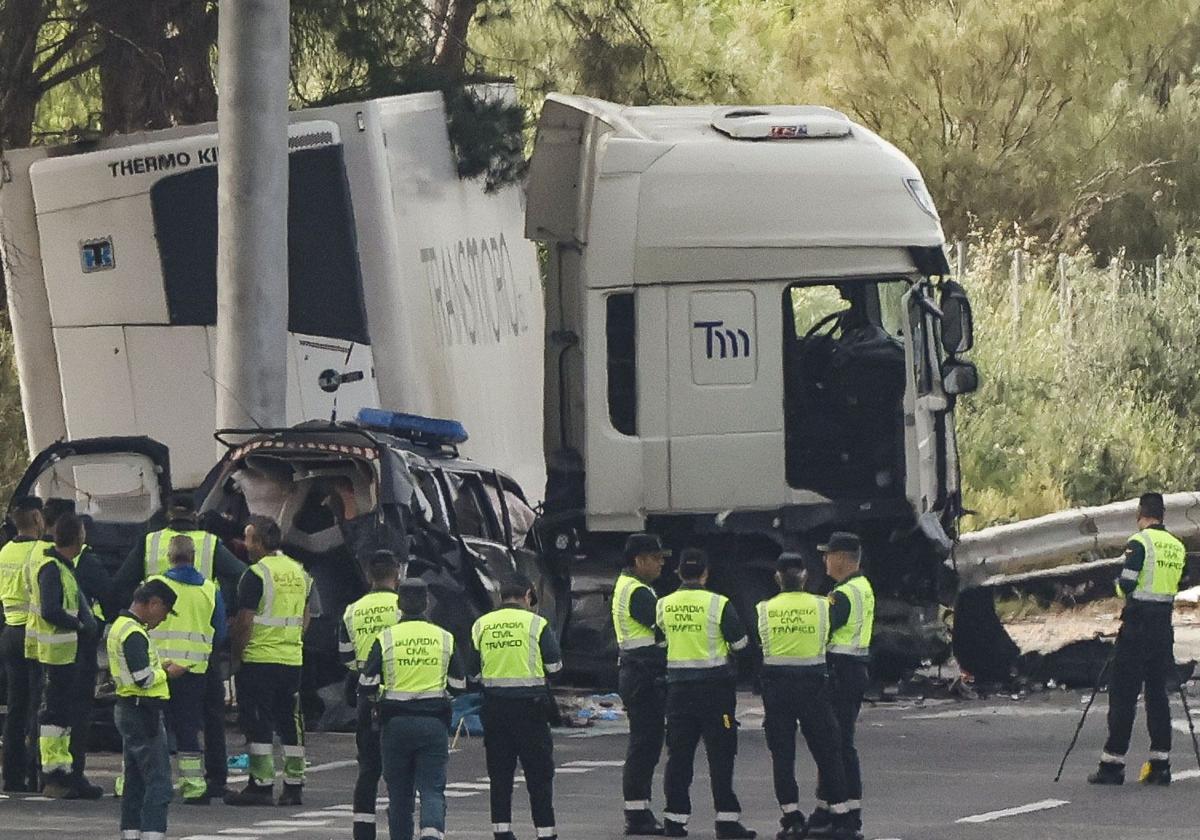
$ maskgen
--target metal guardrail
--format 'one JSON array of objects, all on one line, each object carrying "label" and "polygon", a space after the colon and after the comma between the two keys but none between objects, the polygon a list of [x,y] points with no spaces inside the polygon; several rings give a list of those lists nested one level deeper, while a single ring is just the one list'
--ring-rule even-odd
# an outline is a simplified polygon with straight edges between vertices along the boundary
[{"label": "metal guardrail", "polygon": [[[1112,563],[1101,558],[1121,548],[1134,531],[1137,499],[1102,506],[1074,509],[1019,522],[984,529],[963,535],[956,544],[948,564],[953,564],[959,573],[960,590],[995,584],[1010,575],[1027,572],[1029,565],[1053,561],[1069,564],[1078,572],[1080,557],[1092,557],[1086,565]],[[1165,494],[1167,529],[1183,540],[1200,537],[1200,492]]]}]

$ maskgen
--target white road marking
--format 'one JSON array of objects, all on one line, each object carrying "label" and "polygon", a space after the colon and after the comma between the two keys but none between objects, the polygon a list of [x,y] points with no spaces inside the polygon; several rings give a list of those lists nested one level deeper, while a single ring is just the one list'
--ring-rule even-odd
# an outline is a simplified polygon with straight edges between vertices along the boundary
[{"label": "white road marking", "polygon": [[322,811],[310,811],[298,813],[292,816],[293,818],[300,819],[313,819],[329,817],[334,815],[329,813],[327,809]]},{"label": "white road marking", "polygon": [[327,825],[332,821],[328,819],[317,820],[311,819],[277,819],[275,820],[267,820],[255,822],[253,826],[260,827],[285,827],[296,828],[319,827]]},{"label": "white road marking", "polygon": [[477,796],[482,793],[479,791],[444,790],[444,796],[447,798],[465,798]]},{"label": "white road marking", "polygon": [[555,769],[556,774],[560,773],[567,774],[583,774],[591,772],[594,768],[562,766]]},{"label": "white road marking", "polygon": [[446,786],[447,789],[461,789],[482,791],[486,791],[490,790],[490,784],[477,782],[449,782]]},{"label": "white road marking", "polygon": [[1186,770],[1188,771],[1174,772],[1172,774],[1172,781],[1179,781],[1196,778],[1200,778],[1200,770]]},{"label": "white road marking", "polygon": [[[182,840],[228,840],[228,836],[218,835],[188,835],[190,836],[183,837]],[[247,837],[243,840],[257,840],[257,837]]]},{"label": "white road marking", "polygon": [[956,820],[956,823],[983,823],[1011,816],[1056,808],[1069,804],[1067,800],[1048,799],[1037,802],[1011,808],[993,811],[966,817]]},{"label": "white road marking", "polygon": [[623,768],[625,763],[624,760],[575,760],[564,763],[563,767],[582,767],[591,768],[612,767]]},{"label": "white road marking", "polygon": [[296,832],[294,828],[268,827],[266,828],[230,828],[219,830],[217,834],[226,836],[253,837],[257,837],[263,835],[276,835]]},{"label": "white road marking", "polygon": [[316,765],[309,766],[304,769],[306,773],[324,772],[325,771],[355,766],[359,763],[355,760],[339,760]]},{"label": "white road marking", "polygon": [[1013,705],[1009,706],[995,706],[955,709],[938,712],[932,712],[902,715],[903,720],[932,720],[996,716],[1000,717],[1029,717],[1058,716],[1062,715],[1075,716],[1079,715],[1079,710],[1074,708],[1050,708]]}]

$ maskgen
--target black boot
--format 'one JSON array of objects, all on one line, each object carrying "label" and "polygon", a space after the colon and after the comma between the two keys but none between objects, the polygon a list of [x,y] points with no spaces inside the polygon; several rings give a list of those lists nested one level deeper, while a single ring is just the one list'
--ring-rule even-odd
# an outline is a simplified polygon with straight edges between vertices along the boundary
[{"label": "black boot", "polygon": [[274,806],[273,787],[269,785],[260,785],[250,780],[244,789],[227,793],[224,798],[225,804],[232,806]]},{"label": "black boot", "polygon": [[832,815],[829,836],[833,840],[864,840],[860,827],[856,825],[852,813]]},{"label": "black boot", "polygon": [[276,804],[280,806],[299,806],[303,804],[302,799],[302,795],[303,785],[284,783],[282,792]]},{"label": "black boot", "polygon": [[493,840],[516,840],[515,835],[510,830],[505,832],[494,832],[493,836]]},{"label": "black boot", "polygon": [[668,818],[664,819],[664,836],[669,837],[680,838],[688,836],[686,824],[674,821]]},{"label": "black boot", "polygon": [[753,840],[756,836],[756,832],[743,826],[739,821],[722,821],[715,824],[716,830],[716,837],[720,840]]},{"label": "black boot", "polygon": [[1098,785],[1123,785],[1125,776],[1124,771],[1124,765],[1110,762],[1101,762],[1097,771],[1089,775],[1087,778],[1088,783]]},{"label": "black boot", "polygon": [[664,834],[664,828],[649,809],[636,811],[625,811],[625,836],[660,836]]},{"label": "black boot", "polygon": [[776,840],[803,840],[807,835],[807,827],[804,815],[797,811],[785,813],[780,821],[781,829],[776,836]]},{"label": "black boot", "polygon": [[825,808],[818,808],[808,817],[807,828],[807,838],[824,838],[829,837],[833,826],[832,816],[829,810]]},{"label": "black boot", "polygon": [[1151,760],[1145,765],[1139,778],[1139,782],[1144,785],[1170,786],[1171,782],[1171,774],[1169,761],[1165,760]]}]

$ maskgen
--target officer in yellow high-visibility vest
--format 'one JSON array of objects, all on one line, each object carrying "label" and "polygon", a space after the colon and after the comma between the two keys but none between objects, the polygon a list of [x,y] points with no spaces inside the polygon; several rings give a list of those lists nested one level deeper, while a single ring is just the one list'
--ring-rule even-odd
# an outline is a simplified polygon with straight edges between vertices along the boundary
[{"label": "officer in yellow high-visibility vest", "polygon": [[276,805],[301,805],[304,780],[304,725],[300,696],[304,633],[310,618],[309,602],[314,584],[302,565],[281,552],[282,536],[278,523],[268,516],[251,516],[244,533],[248,553],[255,561],[239,581],[236,614],[230,638],[241,720],[249,742],[250,778],[244,790],[230,793],[225,800],[230,805],[269,805],[272,801],[275,767],[272,746],[274,734],[280,736],[284,759],[284,786]]},{"label": "officer in yellow high-visibility vest", "polygon": [[451,633],[424,618],[429,604],[426,583],[416,579],[400,582],[401,622],[383,629],[371,645],[360,675],[360,694],[374,705],[378,712],[383,768],[389,796],[389,835],[396,840],[410,840],[413,836],[413,795],[420,799],[419,827],[421,840],[442,840],[445,829],[445,791],[451,709],[448,692],[465,688],[464,672]]},{"label": "officer in yellow high-visibility vest", "polygon": [[161,577],[147,582],[135,592],[128,610],[122,612],[113,623],[107,641],[107,650],[117,698],[114,710],[115,725],[122,738],[126,782],[121,805],[120,828],[122,837],[144,840],[162,840],[166,835],[168,806],[172,796],[169,752],[162,711],[170,695],[169,678],[179,678],[186,670],[183,666],[161,657],[148,634],[170,614],[177,598],[175,591]]},{"label": "officer in yellow high-visibility vest", "polygon": [[1118,581],[1118,593],[1126,598],[1115,648],[1109,688],[1108,734],[1098,770],[1087,778],[1093,784],[1118,785],[1124,782],[1125,765],[1139,693],[1144,692],[1150,743],[1149,761],[1138,778],[1143,784],[1168,785],[1172,782],[1169,761],[1172,737],[1167,681],[1174,673],[1172,612],[1173,603],[1186,562],[1186,552],[1182,543],[1165,529],[1165,501],[1160,493],[1146,493],[1140,497],[1137,512],[1137,533],[1127,542],[1123,568]]},{"label": "officer in yellow high-visibility vest", "polygon": [[[847,532],[833,532],[827,542],[817,548],[823,553],[826,573],[835,583],[829,602],[830,637],[828,651],[832,707],[837,720],[851,828],[856,834],[862,831],[862,784],[860,760],[855,743],[856,725],[865,692],[869,684],[870,647],[873,631],[875,611],[875,592],[862,570],[862,543],[857,535]],[[818,806],[810,818],[808,837],[832,836],[838,825],[832,815],[835,793],[831,784],[818,771]]]},{"label": "officer in yellow high-visibility vest", "polygon": [[184,670],[170,681],[170,697],[165,708],[167,725],[175,740],[181,795],[184,804],[199,805],[209,804],[210,795],[204,773],[204,757],[200,736],[204,723],[205,684],[214,646],[221,643],[226,633],[225,609],[220,592],[214,583],[202,575],[195,566],[193,541],[187,535],[176,535],[169,541],[168,554],[171,565],[165,575],[150,577],[166,584],[177,596],[173,613],[149,633],[160,656],[181,666]]},{"label": "officer in yellow high-visibility vest", "polygon": [[681,554],[678,571],[682,586],[657,602],[656,624],[667,645],[666,764],[664,782],[666,801],[663,816],[666,837],[685,837],[691,812],[690,790],[696,747],[704,740],[716,817],[717,838],[754,838],[756,833],[742,825],[740,804],[733,788],[734,763],[737,750],[736,688],[731,654],[747,649],[750,641],[730,600],[705,588],[708,577],[708,556],[700,549],[685,549]]},{"label": "officer in yellow high-visibility vest", "polygon": [[798,725],[821,776],[832,817],[832,837],[853,838],[837,724],[830,701],[826,657],[829,628],[829,604],[826,598],[805,591],[805,561],[800,554],[784,553],[779,557],[775,578],[782,592],[774,597],[757,605],[756,616],[762,651],[761,686],[765,714],[764,729],[772,760],[775,793],[783,815],[777,840],[802,840],[808,832],[799,801],[799,789],[795,775],[795,740]]},{"label": "officer in yellow high-visibility vest", "polygon": [[397,589],[399,582],[400,567],[394,552],[380,549],[372,555],[368,571],[371,581],[371,590],[346,608],[339,630],[339,651],[353,679],[354,694],[347,697],[357,705],[356,739],[358,771],[354,794],[352,824],[353,840],[373,840],[376,836],[376,802],[378,785],[382,772],[379,731],[372,719],[372,706],[358,691],[363,666],[380,632],[397,624],[401,617]]},{"label": "officer in yellow high-visibility vest", "polygon": [[0,636],[0,652],[6,679],[7,705],[3,731],[2,772],[4,793],[27,792],[36,789],[36,763],[32,760],[28,739],[31,715],[37,714],[31,702],[31,682],[38,674],[25,655],[26,626],[30,605],[27,566],[31,558],[42,555],[50,546],[42,541],[43,525],[40,498],[26,497],[15,502],[8,516],[17,534],[0,548],[0,603],[3,607],[4,628]]},{"label": "officer in yellow high-visibility vest", "polygon": [[78,776],[72,773],[71,731],[76,712],[73,705],[78,702],[76,654],[81,634],[96,638],[99,630],[89,604],[80,590],[74,574],[74,562],[84,546],[85,535],[83,523],[74,514],[64,514],[55,524],[54,547],[45,551],[39,560],[31,578],[35,583],[31,588],[30,611],[26,632],[43,673],[43,690],[38,740],[45,795],[57,798],[98,798],[103,791],[84,782],[81,770]]},{"label": "officer in yellow high-visibility vest", "polygon": [[650,809],[652,778],[661,754],[665,728],[665,650],[655,638],[657,595],[651,586],[661,575],[666,558],[671,555],[657,534],[631,534],[626,541],[623,553],[624,566],[615,583],[612,601],[612,617],[619,653],[618,688],[629,724],[629,734],[622,779],[626,835],[661,835],[664,829]]},{"label": "officer in yellow high-visibility vest", "polygon": [[550,722],[558,714],[547,688],[546,676],[562,670],[561,653],[556,637],[547,620],[532,611],[535,600],[532,584],[524,575],[514,574],[500,583],[501,607],[481,616],[472,627],[472,641],[478,664],[476,671],[483,687],[482,721],[484,726],[484,743],[489,780],[492,827],[495,840],[514,840],[512,829],[512,792],[516,765],[519,760],[524,773],[537,837],[546,840],[557,838],[553,800],[554,761]]}]

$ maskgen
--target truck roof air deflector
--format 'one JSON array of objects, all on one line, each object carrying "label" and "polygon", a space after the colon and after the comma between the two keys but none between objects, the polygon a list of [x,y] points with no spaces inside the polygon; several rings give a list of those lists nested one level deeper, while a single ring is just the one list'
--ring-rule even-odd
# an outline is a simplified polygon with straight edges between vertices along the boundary
[{"label": "truck roof air deflector", "polygon": [[749,140],[798,140],[848,137],[851,132],[851,123],[845,115],[831,109],[806,106],[779,106],[775,107],[748,109],[744,108],[718,111],[712,121],[712,128],[734,139]]}]

